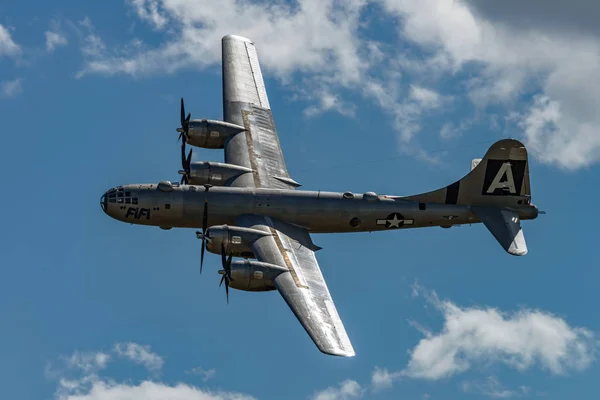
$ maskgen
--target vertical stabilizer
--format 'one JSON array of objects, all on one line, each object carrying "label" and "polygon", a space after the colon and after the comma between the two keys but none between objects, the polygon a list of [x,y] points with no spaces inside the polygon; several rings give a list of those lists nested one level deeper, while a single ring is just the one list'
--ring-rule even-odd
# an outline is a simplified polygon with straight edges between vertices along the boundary
[{"label": "vertical stabilizer", "polygon": [[527,151],[522,143],[513,139],[503,139],[493,144],[482,159],[476,159],[471,162],[471,170],[466,176],[446,187],[434,191],[413,196],[407,196],[406,199],[429,203],[469,205],[487,205],[501,207],[529,207],[531,194]]}]

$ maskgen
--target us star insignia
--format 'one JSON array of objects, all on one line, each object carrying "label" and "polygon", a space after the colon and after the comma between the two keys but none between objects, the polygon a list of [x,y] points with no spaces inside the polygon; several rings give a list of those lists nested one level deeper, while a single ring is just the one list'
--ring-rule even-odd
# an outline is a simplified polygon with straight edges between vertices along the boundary
[{"label": "us star insignia", "polygon": [[379,219],[376,221],[377,225],[385,225],[386,228],[390,229],[403,227],[405,225],[412,225],[415,221],[412,219],[405,219],[403,215],[399,213],[390,213],[386,219]]}]

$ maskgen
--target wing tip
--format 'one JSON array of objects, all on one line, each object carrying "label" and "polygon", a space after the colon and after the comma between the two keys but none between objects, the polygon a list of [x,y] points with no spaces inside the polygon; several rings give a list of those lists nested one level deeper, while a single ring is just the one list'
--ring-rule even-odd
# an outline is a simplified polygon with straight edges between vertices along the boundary
[{"label": "wing tip", "polygon": [[516,256],[523,256],[527,255],[528,251],[527,249],[512,249],[512,248],[506,251],[511,255]]},{"label": "wing tip", "polygon": [[241,36],[233,34],[228,34],[222,38],[222,41],[239,41],[251,43],[253,44],[254,42],[248,38]]},{"label": "wing tip", "polygon": [[356,356],[355,355],[354,349],[349,351],[337,349],[333,350],[319,349],[322,353],[335,356],[348,358]]},{"label": "wing tip", "polygon": [[349,346],[344,347],[332,346],[324,346],[323,343],[319,343],[315,342],[317,344],[317,348],[323,353],[329,355],[337,356],[342,357],[351,357],[355,356],[355,352],[353,347],[350,343]]}]

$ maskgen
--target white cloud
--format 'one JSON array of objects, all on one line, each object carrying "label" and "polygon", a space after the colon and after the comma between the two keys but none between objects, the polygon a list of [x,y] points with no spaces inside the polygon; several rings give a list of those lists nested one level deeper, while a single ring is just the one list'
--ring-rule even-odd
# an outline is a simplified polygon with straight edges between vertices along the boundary
[{"label": "white cloud", "polygon": [[65,36],[58,32],[49,30],[45,32],[46,42],[46,48],[48,52],[52,52],[58,47],[62,46],[66,46],[68,42]]},{"label": "white cloud", "polygon": [[324,112],[334,110],[342,115],[349,116],[354,116],[355,112],[355,106],[345,102],[339,96],[325,88],[312,96],[317,98],[319,104],[310,106],[304,110],[305,116],[310,117],[316,116]]},{"label": "white cloud", "polygon": [[537,365],[553,374],[563,374],[570,370],[576,371],[586,369],[594,359],[596,344],[593,333],[584,328],[569,326],[566,321],[549,313],[537,310],[526,309],[511,313],[502,312],[494,308],[480,307],[462,308],[449,301],[440,301],[435,292],[429,293],[421,291],[444,317],[444,328],[437,334],[431,332],[423,338],[411,352],[410,360],[402,374],[409,377],[435,380],[452,376],[484,363],[501,363],[520,370],[525,370]]},{"label": "white cloud", "polygon": [[135,9],[135,11],[139,18],[150,23],[154,28],[158,30],[162,30],[166,24],[168,20],[159,10],[160,4],[160,0],[127,0],[128,4]]},{"label": "white cloud", "polygon": [[110,356],[108,354],[101,352],[83,352],[75,351],[71,356],[64,358],[67,367],[72,368],[78,369],[86,373],[98,371],[104,369],[107,365],[110,360]]},{"label": "white cloud", "polygon": [[21,77],[16,79],[7,81],[0,83],[0,92],[3,97],[12,97],[22,92],[22,81]]},{"label": "white cloud", "polygon": [[462,120],[457,126],[455,123],[451,122],[446,123],[441,127],[440,132],[440,137],[443,139],[452,139],[460,136],[466,131],[471,128],[475,120],[468,119],[470,120]]},{"label": "white cloud", "polygon": [[336,387],[330,387],[322,391],[316,393],[312,398],[312,400],[344,400],[358,398],[362,396],[363,390],[357,382],[353,380],[345,380]]},{"label": "white cloud", "polygon": [[523,385],[516,389],[509,389],[499,382],[497,378],[493,376],[488,376],[483,382],[471,381],[465,381],[460,385],[462,390],[466,393],[471,393],[480,394],[488,397],[497,398],[507,398],[520,396],[528,394],[530,392],[530,388]]},{"label": "white cloud", "polygon": [[392,387],[394,381],[398,379],[402,376],[402,372],[394,372],[390,373],[387,369],[383,368],[375,367],[375,368],[372,374],[371,384],[374,390],[377,391],[384,389],[387,389]]},{"label": "white cloud", "polygon": [[121,357],[126,358],[134,363],[142,365],[150,371],[158,371],[162,368],[164,361],[159,355],[151,351],[151,347],[148,345],[142,345],[131,342],[126,343],[117,343],[114,347],[114,351]]},{"label": "white cloud", "polygon": [[215,377],[216,375],[216,369],[213,368],[209,369],[204,369],[200,367],[194,367],[189,371],[187,372],[194,375],[201,376],[204,382]]},{"label": "white cloud", "polygon": [[441,97],[438,93],[433,90],[422,87],[415,85],[410,85],[410,94],[409,96],[424,108],[429,109],[436,108],[440,106],[441,101]]},{"label": "white cloud", "polygon": [[[239,1],[227,0],[216,3],[210,0],[183,0],[139,1],[130,1],[139,18],[150,22],[154,28],[160,30],[169,27],[165,34],[168,39],[162,46],[150,49],[139,49],[122,54],[112,53],[99,58],[87,60],[83,73],[146,75],[159,72],[173,72],[183,68],[196,67],[202,68],[220,62],[221,37],[232,32],[252,38],[257,43],[263,67],[282,77],[294,71],[328,71],[331,77],[335,71],[336,80],[346,83],[357,82],[366,66],[359,56],[360,42],[356,33],[360,12],[366,1],[354,0],[341,3],[330,0],[304,0],[295,5],[279,3],[259,3],[246,0]],[[247,20],[253,20],[252,24],[246,24]]]},{"label": "white cloud", "polygon": [[[495,8],[502,8],[513,15],[505,20],[495,17],[493,12],[480,12],[478,2],[459,2],[452,0],[425,0],[417,2],[406,0],[380,0],[387,10],[403,20],[398,27],[402,38],[411,41],[432,55],[421,64],[432,63],[451,74],[467,69],[471,71],[465,81],[466,93],[477,107],[484,108],[489,104],[501,104],[509,108],[516,108],[515,100],[526,91],[536,91],[563,110],[553,123],[555,129],[539,131],[531,128],[523,133],[527,144],[542,161],[573,169],[596,162],[600,159],[600,131],[590,128],[600,125],[600,115],[596,111],[600,105],[600,39],[581,30],[571,29],[568,34],[557,28],[557,24],[542,23],[536,14],[546,7],[546,3],[534,2],[538,7],[522,6],[528,14],[516,13],[502,2],[496,2]],[[539,112],[539,105],[534,101],[522,115],[524,124]],[[571,12],[552,14],[570,26],[577,25]],[[529,18],[538,19],[535,25],[513,23],[517,18],[522,21]],[[491,2],[484,3],[488,8]]]},{"label": "white cloud", "polygon": [[21,49],[14,41],[11,36],[10,32],[0,23],[0,57],[5,55],[10,56],[17,56],[21,54]]},{"label": "white cloud", "polygon": [[[137,39],[120,46],[106,46],[88,18],[79,23],[90,30],[82,45],[85,63],[78,76],[89,74],[144,76],[212,66],[220,62],[221,37],[232,32],[252,38],[257,44],[262,66],[266,72],[287,84],[302,73],[313,104],[306,108],[305,116],[313,116],[325,111],[334,111],[353,117],[356,108],[351,101],[358,94],[374,102],[390,116],[399,136],[400,151],[431,161],[437,160],[413,141],[423,133],[422,119],[447,111],[446,102],[466,99],[480,114],[491,106],[500,106],[508,114],[517,115],[510,128],[518,130],[534,156],[544,162],[573,170],[600,161],[600,97],[600,31],[589,17],[595,6],[587,5],[580,11],[559,12],[555,1],[552,7],[541,1],[520,2],[516,12],[504,2],[440,0],[354,0],[343,2],[331,0],[302,0],[292,3],[244,0],[127,0],[137,19],[145,22],[161,36],[161,45],[151,47]],[[377,41],[367,37],[364,14],[370,4],[382,4],[390,23],[397,25],[399,43]],[[458,137],[472,129],[471,124],[458,120],[442,129],[440,140]],[[408,44],[414,51],[397,50]],[[548,14],[552,24],[540,17]],[[587,28],[578,29],[580,19]],[[533,100],[532,93],[540,95]]]},{"label": "white cloud", "polygon": [[95,28],[91,20],[88,16],[85,16],[84,19],[77,21],[77,24],[85,28],[89,31],[93,31]]},{"label": "white cloud", "polygon": [[[147,379],[143,379],[136,382],[129,378],[123,379],[104,377],[100,374],[112,359],[108,354],[101,352],[83,352],[75,351],[72,355],[60,357],[66,368],[55,368],[47,364],[45,372],[46,377],[57,381],[57,386],[55,398],[59,400],[123,400],[127,399],[146,400],[253,400],[250,395],[219,390],[214,391],[181,382],[173,384]],[[162,357],[150,351],[150,347],[132,343],[119,343],[114,346],[114,351],[120,356],[131,362],[144,365],[149,371],[153,372],[162,367],[163,362]],[[214,370],[202,371],[205,376],[214,375]]]},{"label": "white cloud", "polygon": [[171,385],[164,383],[145,380],[137,384],[128,382],[117,382],[113,380],[105,380],[94,376],[73,380],[61,380],[56,394],[57,400],[123,400],[127,399],[146,400],[161,400],[165,399],[174,400],[250,400],[254,397],[245,394],[219,391],[214,392],[183,383]]}]

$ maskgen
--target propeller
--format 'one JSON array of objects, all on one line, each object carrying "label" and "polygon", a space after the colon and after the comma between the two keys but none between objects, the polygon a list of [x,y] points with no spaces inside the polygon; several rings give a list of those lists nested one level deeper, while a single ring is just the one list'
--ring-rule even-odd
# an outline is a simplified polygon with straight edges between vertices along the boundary
[{"label": "propeller", "polygon": [[200,273],[202,272],[203,262],[206,245],[206,240],[210,240],[210,238],[208,234],[207,233],[207,216],[208,206],[207,201],[205,201],[204,206],[202,222],[202,232],[197,231],[196,233],[197,237],[198,238],[202,240],[201,254]]},{"label": "propeller", "polygon": [[180,116],[181,128],[177,128],[177,131],[181,133],[180,134],[178,140],[184,139],[183,140],[184,145],[188,138],[189,123],[191,115],[189,112],[186,118],[185,113],[184,101],[182,97],[181,99],[181,114]]},{"label": "propeller", "polygon": [[221,245],[221,252],[222,264],[224,269],[219,271],[222,276],[219,286],[220,288],[224,281],[225,283],[225,287],[226,293],[227,303],[228,305],[228,294],[230,281],[232,280],[231,273],[231,267],[232,255],[226,258],[225,251],[225,247],[223,243]]},{"label": "propeller", "polygon": [[185,151],[183,144],[182,146],[182,166],[183,170],[179,171],[179,172],[182,176],[180,183],[181,184],[188,184],[189,180],[188,181],[190,174],[190,168],[192,153],[191,148],[186,159],[184,151]]},{"label": "propeller", "polygon": [[181,153],[183,172],[179,172],[182,174],[181,183],[188,183],[188,178],[190,166],[191,156],[192,151],[190,151],[186,159],[185,153],[186,151],[185,146],[188,139],[189,123],[191,116],[189,112],[186,118],[185,112],[184,101],[181,97],[181,115],[180,117],[181,127],[176,129],[180,134],[178,140],[182,140]]}]

